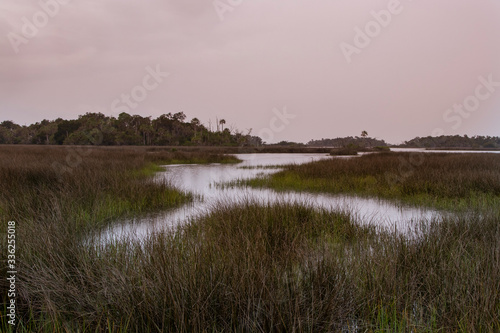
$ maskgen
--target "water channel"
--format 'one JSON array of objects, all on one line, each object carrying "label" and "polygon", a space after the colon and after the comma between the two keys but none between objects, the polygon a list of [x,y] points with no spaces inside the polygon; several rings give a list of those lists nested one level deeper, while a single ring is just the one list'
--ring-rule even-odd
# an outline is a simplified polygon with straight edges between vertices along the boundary
[{"label": "water channel", "polygon": [[186,222],[195,217],[209,213],[212,207],[220,201],[236,205],[245,200],[253,200],[264,204],[276,202],[299,202],[321,208],[351,212],[356,222],[362,224],[370,224],[404,233],[408,233],[412,231],[417,223],[426,223],[434,219],[438,219],[443,213],[432,209],[411,207],[385,200],[345,195],[333,195],[313,193],[283,192],[277,192],[273,190],[230,186],[217,186],[228,182],[240,179],[249,179],[279,171],[279,168],[254,168],[258,166],[271,166],[284,165],[293,163],[300,164],[327,158],[357,158],[355,157],[333,157],[323,154],[240,154],[236,156],[244,162],[238,164],[174,165],[164,166],[165,170],[156,174],[156,182],[166,179],[177,188],[194,194],[194,201],[177,208],[164,211],[157,213],[140,216],[113,224],[100,233],[100,240],[104,243],[122,239],[133,240],[140,240],[151,233],[167,229]]}]

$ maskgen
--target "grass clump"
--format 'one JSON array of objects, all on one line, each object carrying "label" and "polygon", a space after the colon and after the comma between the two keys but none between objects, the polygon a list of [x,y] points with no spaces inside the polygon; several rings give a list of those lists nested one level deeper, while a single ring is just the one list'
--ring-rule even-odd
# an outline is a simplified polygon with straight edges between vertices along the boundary
[{"label": "grass clump", "polygon": [[146,159],[157,164],[208,164],[214,163],[229,164],[241,163],[240,159],[233,155],[203,151],[194,152],[184,151],[180,151],[172,149],[172,151],[166,151],[162,150],[154,151],[149,151]]},{"label": "grass clump", "polygon": [[500,154],[445,154],[379,153],[364,155],[355,159],[337,159],[323,160],[301,165],[290,165],[280,172],[244,182],[244,184],[260,187],[268,187],[281,190],[309,191],[331,193],[346,193],[392,199],[418,206],[422,205],[456,209],[482,208],[500,205]]},{"label": "grass clump", "polygon": [[29,224],[46,223],[57,224],[64,220],[64,225],[72,226],[76,225],[81,226],[83,232],[123,215],[172,207],[189,200],[189,196],[176,190],[166,181],[153,181],[149,176],[158,170],[154,159],[149,158],[143,151],[129,148],[118,149],[45,147],[33,146],[23,147],[5,146],[0,148],[0,183],[4,191],[0,194],[0,209],[3,218]]},{"label": "grass clump", "polygon": [[[500,265],[498,260],[500,232],[498,212],[470,218],[451,218],[429,226],[413,239],[354,224],[348,212],[319,211],[306,205],[291,203],[261,204],[254,202],[244,202],[237,206],[222,203],[216,206],[208,216],[200,217],[174,230],[152,235],[141,243],[122,241],[111,244],[95,244],[89,247],[79,243],[71,243],[71,234],[63,234],[48,244],[48,248],[22,268],[23,278],[20,288],[27,304],[25,325],[37,330],[44,326],[59,331],[113,332],[214,331],[261,332],[278,331],[336,332],[355,327],[362,331],[402,331],[425,332],[435,331],[494,332],[500,327],[498,308],[500,304]],[[40,237],[50,240],[51,234],[42,229]]]},{"label": "grass clump", "polygon": [[[129,147],[125,148],[89,147],[21,146],[0,146],[0,216],[2,220],[2,233],[6,231],[6,221],[16,221],[17,242],[16,257],[20,266],[18,306],[24,324],[32,325],[30,316],[54,319],[65,313],[62,308],[57,313],[50,310],[52,303],[47,299],[55,296],[50,292],[34,297],[33,290],[58,290],[57,284],[65,285],[68,280],[83,278],[79,262],[89,259],[90,253],[80,246],[89,233],[104,226],[121,217],[175,207],[192,199],[190,194],[181,192],[171,186],[168,181],[151,178],[153,174],[161,169],[157,163],[171,163],[201,161],[208,162],[232,161],[236,159],[221,154],[203,153],[172,153],[148,154],[144,148]],[[6,300],[7,282],[3,277],[0,284],[2,302]],[[92,263],[86,261],[84,269],[92,270]],[[0,242],[3,249],[7,249],[6,240],[2,238]],[[1,276],[6,277],[6,265],[2,265]],[[5,264],[6,252],[2,251],[1,261]],[[66,303],[68,299],[61,299],[61,305]],[[94,257],[95,262],[99,262],[100,258]],[[94,283],[88,280],[83,283]]]},{"label": "grass clump", "polygon": [[373,151],[380,152],[387,152],[391,151],[390,147],[386,146],[375,146],[374,148],[373,146]]},{"label": "grass clump", "polygon": [[358,150],[354,148],[344,147],[346,148],[341,148],[333,150],[330,153],[330,155],[335,156],[353,156],[358,155]]},{"label": "grass clump", "polygon": [[[18,332],[162,332],[167,331],[261,332],[276,331],[319,332],[358,331],[449,332],[495,332],[500,330],[500,211],[493,195],[488,209],[476,214],[463,213],[424,225],[417,225],[414,238],[352,223],[351,212],[335,212],[314,209],[306,204],[288,203],[263,204],[246,200],[238,204],[218,203],[211,212],[175,229],[152,235],[138,243],[126,239],[110,243],[84,242],[88,233],[122,215],[174,206],[189,199],[188,195],[172,189],[168,183],[153,181],[149,176],[159,159],[134,148],[94,149],[62,174],[51,167],[52,161],[67,162],[68,150],[55,147],[2,147],[0,151],[1,215],[3,221],[16,220],[18,271],[17,290]],[[323,189],[325,179],[341,174],[336,180],[354,188],[377,188],[387,170],[397,170],[401,154],[364,155],[358,159],[322,161],[302,166],[289,166],[281,175],[295,182],[309,181],[309,186]],[[434,185],[435,195],[447,198],[460,189],[453,181],[455,176],[478,193],[495,193],[498,158],[478,155],[457,157],[442,155],[429,155],[420,165],[425,172],[415,171],[405,177],[415,189],[443,174],[445,165],[457,174]],[[3,315],[0,320],[0,331],[12,332]],[[6,279],[0,281],[1,296],[6,295]],[[4,298],[0,307],[5,314],[6,305]],[[5,277],[6,269],[3,264],[0,274]],[[7,248],[3,238],[0,247]]]}]

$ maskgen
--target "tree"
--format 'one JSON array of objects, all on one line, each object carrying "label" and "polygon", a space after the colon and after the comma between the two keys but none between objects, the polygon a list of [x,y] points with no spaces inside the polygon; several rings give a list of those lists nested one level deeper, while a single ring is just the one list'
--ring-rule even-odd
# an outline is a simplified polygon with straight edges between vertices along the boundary
[{"label": "tree", "polygon": [[11,121],[6,120],[1,123],[0,124],[0,143],[5,144],[21,143],[22,141],[20,135],[20,134],[22,127],[18,125]]},{"label": "tree", "polygon": [[54,134],[54,139],[55,143],[60,145],[64,144],[64,142],[71,134],[79,129],[81,125],[81,120],[79,119],[77,120],[65,120],[61,121],[58,125],[57,130]]},{"label": "tree", "polygon": [[39,125],[37,130],[37,134],[33,137],[32,142],[32,143],[39,144],[48,144],[55,143],[54,138],[54,134],[57,132],[58,128],[58,124],[54,121],[43,120]]},{"label": "tree", "polygon": [[16,124],[12,121],[8,120],[6,120],[1,123],[0,122],[0,126],[11,130],[19,128],[20,126]]},{"label": "tree", "polygon": [[176,113],[172,116],[173,121],[174,120],[175,121],[182,122],[186,119],[186,115],[182,112],[178,112]]},{"label": "tree", "polygon": [[0,123],[0,144],[72,144],[125,145],[191,145],[195,144],[214,145],[263,144],[260,138],[250,136],[250,131],[245,135],[235,129],[225,127],[225,119],[216,119],[217,131],[212,133],[212,128],[205,127],[198,118],[193,118],[190,122],[186,121],[186,115],[182,112],[164,114],[155,119],[138,115],[133,115],[123,112],[116,117],[109,117],[101,113],[93,113],[87,112],[76,119],[66,120],[59,118],[55,120],[45,120],[26,126],[21,126],[7,120]]},{"label": "tree", "polygon": [[191,121],[191,123],[195,128],[199,126],[201,124],[199,119],[197,118],[193,118]]},{"label": "tree", "polygon": [[363,139],[363,146],[365,147],[367,146],[366,141],[366,137],[368,136],[368,132],[364,130],[361,132],[361,136]]}]

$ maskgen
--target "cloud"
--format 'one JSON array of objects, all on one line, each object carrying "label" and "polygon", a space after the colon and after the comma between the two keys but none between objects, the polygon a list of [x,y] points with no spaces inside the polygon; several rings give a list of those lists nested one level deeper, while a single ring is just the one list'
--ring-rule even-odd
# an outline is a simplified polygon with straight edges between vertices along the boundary
[{"label": "cloud", "polygon": [[[74,117],[81,112],[81,104],[106,110],[113,99],[137,84],[143,76],[145,67],[159,64],[173,75],[132,112],[157,117],[160,113],[182,111],[206,121],[220,117],[241,128],[254,128],[254,133],[268,125],[273,109],[285,106],[298,117],[276,139],[305,141],[315,138],[358,134],[363,129],[374,135],[394,141],[427,135],[436,127],[446,127],[441,115],[448,107],[469,94],[479,76],[494,73],[500,78],[500,47],[498,43],[500,32],[500,4],[490,0],[402,1],[403,11],[348,64],[339,47],[340,43],[353,41],[356,26],[362,27],[373,18],[371,12],[386,9],[390,1],[284,1],[243,1],[225,14],[222,23],[211,1],[187,0],[152,1],[112,0],[70,1],[26,44],[21,44],[18,55],[13,51],[6,36],[10,32],[21,33],[24,17],[31,19],[40,8],[39,3],[26,0],[4,0],[0,4],[0,75],[0,117],[29,124],[43,118]],[[491,132],[491,122],[500,120],[494,110],[500,99],[494,96],[459,131]]]}]

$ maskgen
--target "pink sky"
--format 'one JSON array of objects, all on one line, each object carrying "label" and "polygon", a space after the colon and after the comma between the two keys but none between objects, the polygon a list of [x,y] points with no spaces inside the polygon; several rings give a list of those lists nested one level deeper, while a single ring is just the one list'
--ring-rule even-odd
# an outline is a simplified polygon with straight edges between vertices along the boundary
[{"label": "pink sky", "polygon": [[[372,136],[396,143],[418,136],[437,134],[500,135],[500,2],[496,0],[357,0],[306,1],[292,0],[155,0],[143,1],[121,0],[40,0],[1,0],[0,5],[0,121],[12,120],[20,124],[29,124],[43,119],[74,118],[86,112],[100,112],[113,117],[126,106],[131,114],[156,117],[164,113],[183,111],[190,118],[197,117],[203,122],[224,118],[228,124],[243,130],[250,129],[255,136],[272,128],[272,141],[287,140],[306,142],[312,139],[359,135],[364,129]],[[348,44],[355,48],[356,27],[362,30],[369,26],[369,44],[346,57],[340,46]],[[157,82],[147,79],[148,90],[142,89],[148,66],[171,74]],[[122,94],[129,94],[147,91],[130,107],[120,101]],[[276,110],[296,116],[283,123],[276,123]],[[453,106],[467,102],[472,111],[454,111]],[[494,82],[486,87],[478,77]],[[30,23],[38,30],[30,36]],[[376,21],[373,11],[386,21]]]}]

